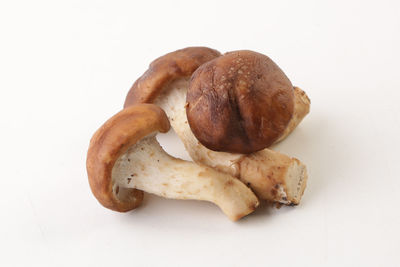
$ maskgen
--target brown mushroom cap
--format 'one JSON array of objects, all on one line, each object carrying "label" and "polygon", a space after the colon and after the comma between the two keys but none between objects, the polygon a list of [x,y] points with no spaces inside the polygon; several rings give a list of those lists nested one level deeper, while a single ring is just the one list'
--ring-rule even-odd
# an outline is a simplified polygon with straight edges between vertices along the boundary
[{"label": "brown mushroom cap", "polygon": [[170,127],[169,121],[162,109],[152,104],[140,104],[124,109],[115,115],[96,131],[91,140],[87,156],[87,167],[88,177],[91,189],[94,195],[103,206],[116,211],[125,212],[134,209],[141,204],[143,197],[143,192],[139,190],[124,188],[125,192],[119,192],[119,194],[115,194],[113,189],[112,172],[113,167],[117,159],[131,146],[144,137],[154,132],[167,132]]},{"label": "brown mushroom cap", "polygon": [[205,47],[190,47],[182,49],[167,54],[158,58],[151,63],[148,70],[134,83],[126,97],[124,107],[126,107],[136,103],[152,103],[165,85],[174,80],[181,77],[190,76],[200,65],[217,57],[221,54],[216,50]]},{"label": "brown mushroom cap", "polygon": [[200,66],[192,75],[187,95],[187,116],[191,129],[198,140],[210,150],[240,153],[251,153],[268,147],[281,136],[293,115],[294,107],[294,98],[293,87],[290,81],[280,68],[268,57],[257,52],[243,50],[227,53]]}]

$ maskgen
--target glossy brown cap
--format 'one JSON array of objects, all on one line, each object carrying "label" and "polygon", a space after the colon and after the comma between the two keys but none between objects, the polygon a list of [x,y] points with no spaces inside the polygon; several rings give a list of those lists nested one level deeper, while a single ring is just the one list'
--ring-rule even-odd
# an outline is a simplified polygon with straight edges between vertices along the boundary
[{"label": "glossy brown cap", "polygon": [[216,50],[205,47],[190,47],[182,49],[167,54],[158,58],[151,63],[148,69],[132,86],[126,97],[124,107],[126,107],[136,103],[152,103],[161,91],[163,86],[176,79],[182,77],[191,76],[194,71],[202,64],[220,56],[220,53]]},{"label": "glossy brown cap", "polygon": [[200,66],[192,75],[187,95],[187,105],[186,110],[189,123],[194,134],[201,143],[211,150],[240,153],[251,153],[268,147],[281,136],[293,115],[294,107],[294,96],[293,87],[290,81],[280,68],[268,57],[259,53],[244,50],[227,53]]},{"label": "glossy brown cap", "polygon": [[119,193],[119,188],[115,191],[112,179],[112,169],[117,159],[130,147],[144,137],[154,132],[168,132],[170,125],[167,116],[161,108],[151,104],[139,104],[122,110],[111,118],[95,132],[91,140],[87,155],[87,170],[90,187],[94,195],[103,206],[110,209],[121,212],[125,212],[134,209],[141,204],[143,197],[143,192],[132,188],[124,188],[123,194]]}]

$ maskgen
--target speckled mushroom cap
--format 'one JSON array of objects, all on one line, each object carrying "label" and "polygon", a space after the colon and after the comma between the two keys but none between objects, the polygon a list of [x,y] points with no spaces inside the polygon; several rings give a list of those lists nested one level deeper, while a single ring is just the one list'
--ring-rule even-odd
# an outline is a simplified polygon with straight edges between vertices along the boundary
[{"label": "speckled mushroom cap", "polygon": [[268,147],[281,136],[293,115],[294,107],[294,94],[293,87],[290,81],[280,68],[268,57],[256,52],[243,50],[239,51],[229,52],[202,65],[192,75],[187,95],[187,105],[186,110],[189,123],[194,134],[201,143],[211,150],[240,153],[251,153]]},{"label": "speckled mushroom cap", "polygon": [[94,195],[103,206],[116,211],[123,212],[134,209],[141,204],[143,197],[143,192],[137,189],[123,188],[124,192],[113,191],[112,170],[117,159],[130,147],[146,136],[154,132],[168,132],[170,125],[167,117],[162,109],[152,104],[140,104],[124,109],[115,115],[96,131],[91,140],[87,155],[87,170],[90,187]]},{"label": "speckled mushroom cap", "polygon": [[213,49],[205,47],[190,47],[182,49],[167,54],[158,58],[151,63],[148,69],[132,86],[126,97],[124,107],[126,107],[136,103],[152,103],[165,85],[174,80],[181,77],[190,76],[200,65],[221,55],[219,52]]}]

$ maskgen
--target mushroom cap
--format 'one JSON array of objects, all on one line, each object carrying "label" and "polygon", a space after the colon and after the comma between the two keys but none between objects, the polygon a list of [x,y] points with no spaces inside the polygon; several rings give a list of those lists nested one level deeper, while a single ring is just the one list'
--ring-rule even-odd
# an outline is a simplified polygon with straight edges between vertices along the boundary
[{"label": "mushroom cap", "polygon": [[168,132],[170,125],[167,116],[161,108],[151,104],[140,104],[124,109],[112,117],[97,130],[91,139],[87,155],[87,170],[90,187],[94,195],[103,206],[115,211],[124,212],[134,209],[141,204],[143,197],[143,192],[137,189],[123,188],[124,192],[119,194],[113,190],[112,171],[114,165],[116,161],[127,149],[146,136],[154,132]]},{"label": "mushroom cap", "polygon": [[253,51],[242,50],[227,53],[200,66],[192,75],[187,95],[187,104],[186,108],[187,116],[192,132],[201,143],[211,150],[240,153],[251,153],[268,147],[281,136],[293,115],[294,107],[294,96],[293,87],[290,81],[280,68],[267,56]]},{"label": "mushroom cap", "polygon": [[132,86],[126,97],[124,107],[126,107],[136,103],[152,103],[161,91],[163,86],[176,79],[181,77],[190,76],[200,65],[221,55],[217,50],[205,47],[188,47],[167,54],[158,58],[151,63],[148,69]]}]

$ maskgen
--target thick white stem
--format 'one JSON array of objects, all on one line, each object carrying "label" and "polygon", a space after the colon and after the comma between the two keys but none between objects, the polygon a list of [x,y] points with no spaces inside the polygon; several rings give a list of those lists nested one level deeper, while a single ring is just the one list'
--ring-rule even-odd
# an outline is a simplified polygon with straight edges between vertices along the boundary
[{"label": "thick white stem", "polygon": [[[190,156],[195,162],[204,164],[222,172],[227,173],[238,178],[250,186],[259,197],[266,200],[286,204],[298,204],[305,189],[307,178],[307,173],[305,165],[298,160],[274,151],[267,149],[254,153],[248,155],[213,151],[208,149],[201,144],[199,142],[193,134],[187,121],[185,106],[186,102],[186,94],[189,82],[188,79],[180,79],[168,85],[156,99],[155,104],[163,108],[167,115],[173,128],[183,142]],[[297,125],[297,123],[292,122],[291,125]]]},{"label": "thick white stem", "polygon": [[165,152],[154,137],[147,137],[133,146],[117,160],[112,171],[112,177],[114,184],[114,194],[124,194],[126,188],[135,188],[150,193],[164,197],[174,199],[186,199],[203,200],[212,202],[219,206],[224,213],[232,220],[237,220],[253,211],[259,203],[254,193],[241,182],[229,175],[214,170],[206,166],[197,164],[172,157]]}]

